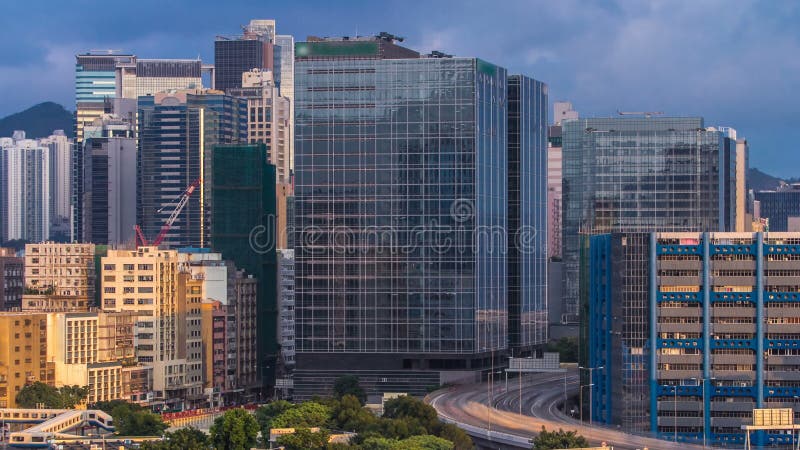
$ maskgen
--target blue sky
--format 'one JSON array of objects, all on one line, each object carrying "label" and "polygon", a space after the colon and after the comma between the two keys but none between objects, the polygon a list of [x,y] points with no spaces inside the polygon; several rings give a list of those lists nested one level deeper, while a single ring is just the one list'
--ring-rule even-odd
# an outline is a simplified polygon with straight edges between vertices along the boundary
[{"label": "blue sky", "polygon": [[780,176],[800,176],[800,126],[800,2],[789,0],[608,0],[396,1],[273,1],[199,0],[182,2],[169,0],[106,1],[72,0],[6,1],[0,46],[0,117],[49,99],[74,110],[74,54],[90,49],[122,49],[143,57],[199,57],[212,62],[214,35],[235,33],[252,18],[276,18],[278,31],[303,40],[307,35],[330,36],[374,34],[383,30],[406,37],[405,45],[423,51],[438,50],[461,56],[477,56],[549,83],[551,100],[570,100],[582,116],[607,116],[618,111],[663,111],[669,115],[702,115],[708,125],[732,126],[751,143],[750,165]]}]

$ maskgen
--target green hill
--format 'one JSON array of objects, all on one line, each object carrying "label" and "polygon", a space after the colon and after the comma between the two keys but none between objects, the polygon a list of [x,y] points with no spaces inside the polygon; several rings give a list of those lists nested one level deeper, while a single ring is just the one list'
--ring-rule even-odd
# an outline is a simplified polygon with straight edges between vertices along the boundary
[{"label": "green hill", "polygon": [[51,135],[53,131],[59,129],[64,130],[65,134],[70,138],[74,137],[73,126],[73,113],[67,110],[62,106],[53,102],[43,102],[21,112],[15,113],[0,119],[0,137],[11,137],[14,130],[25,130],[27,138],[36,138],[45,137]]}]

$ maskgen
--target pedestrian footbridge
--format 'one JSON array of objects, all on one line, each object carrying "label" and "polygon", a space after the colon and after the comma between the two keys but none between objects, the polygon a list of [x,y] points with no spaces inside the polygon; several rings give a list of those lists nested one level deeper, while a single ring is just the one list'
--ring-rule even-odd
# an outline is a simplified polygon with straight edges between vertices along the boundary
[{"label": "pedestrian footbridge", "polygon": [[11,409],[5,408],[0,410],[0,419],[4,424],[9,423],[32,424],[32,426],[21,431],[12,432],[9,437],[8,445],[12,448],[48,448],[50,440],[61,439],[80,439],[82,435],[74,434],[74,430],[81,430],[86,427],[90,427],[107,432],[114,432],[113,418],[108,414],[99,410],[66,410],[44,409]]}]

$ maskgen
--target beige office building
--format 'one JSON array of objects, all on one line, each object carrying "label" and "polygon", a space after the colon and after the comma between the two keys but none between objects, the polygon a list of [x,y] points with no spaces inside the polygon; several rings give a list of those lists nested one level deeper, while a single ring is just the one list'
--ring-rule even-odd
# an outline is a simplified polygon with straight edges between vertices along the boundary
[{"label": "beige office building", "polygon": [[200,280],[191,280],[188,273],[181,271],[178,252],[174,250],[160,250],[156,247],[140,247],[135,250],[108,250],[108,256],[102,258],[102,308],[107,311],[128,311],[137,314],[136,354],[139,364],[152,366],[153,392],[153,404],[160,404],[169,409],[186,409],[203,400],[202,357],[202,339],[200,335],[200,302],[202,287]]}]

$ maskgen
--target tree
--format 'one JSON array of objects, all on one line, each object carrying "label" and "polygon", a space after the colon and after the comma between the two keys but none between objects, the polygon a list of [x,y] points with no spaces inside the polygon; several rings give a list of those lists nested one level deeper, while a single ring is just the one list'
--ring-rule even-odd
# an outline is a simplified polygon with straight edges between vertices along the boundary
[{"label": "tree", "polygon": [[286,450],[325,450],[327,446],[329,437],[329,433],[323,429],[318,432],[313,432],[307,428],[301,428],[296,430],[294,434],[288,434],[280,436],[277,440],[277,445],[285,447]]},{"label": "tree", "polygon": [[549,352],[558,352],[560,357],[560,362],[578,362],[579,352],[579,345],[577,337],[563,337],[556,341],[552,341],[547,344],[546,350]]},{"label": "tree", "polygon": [[245,410],[236,408],[227,411],[221,416],[216,419],[210,430],[211,436],[211,441],[215,449],[220,450],[248,450],[256,445],[259,428],[259,424],[253,416]]},{"label": "tree", "polygon": [[16,401],[19,406],[25,408],[35,408],[40,405],[50,409],[72,409],[78,404],[85,400],[89,392],[87,387],[73,386],[65,386],[61,388],[57,388],[41,382],[34,382],[23,387],[16,396]]},{"label": "tree", "polygon": [[375,415],[365,408],[355,396],[346,393],[340,400],[334,402],[332,406],[332,416],[334,424],[338,429],[360,433],[375,423],[378,419]]},{"label": "tree", "polygon": [[454,450],[453,442],[431,435],[419,435],[417,436],[413,436],[398,442],[391,447],[391,450]]},{"label": "tree", "polygon": [[111,415],[113,418],[116,431],[119,435],[126,436],[161,436],[168,427],[161,417],[138,405],[121,400],[113,400],[105,402],[99,402],[93,405],[94,408],[101,410]]},{"label": "tree", "polygon": [[454,446],[454,450],[472,450],[474,447],[474,443],[468,434],[453,424],[442,424],[439,429],[436,435],[453,443]]},{"label": "tree", "polygon": [[590,443],[582,436],[578,435],[576,431],[566,431],[559,429],[558,431],[548,432],[543,425],[542,430],[536,438],[532,440],[533,445],[532,450],[545,450],[556,449],[579,448],[588,447]]},{"label": "tree", "polygon": [[147,442],[143,443],[141,448],[144,450],[206,450],[210,449],[210,444],[208,436],[201,431],[190,427],[188,428],[179,429],[174,432],[167,432],[163,441]]},{"label": "tree", "polygon": [[418,424],[426,431],[423,433],[412,433],[415,434],[430,434],[434,432],[440,424],[436,410],[422,401],[411,396],[403,396],[387,401],[384,406],[384,417],[398,419],[402,419],[409,422],[409,426],[413,428],[413,424]]},{"label": "tree", "polygon": [[64,386],[58,389],[63,409],[68,409],[74,408],[74,406],[85,401],[89,394],[89,388],[74,385],[72,386]]},{"label": "tree", "polygon": [[346,395],[351,395],[357,398],[363,406],[366,402],[367,397],[365,391],[361,388],[358,377],[353,375],[345,375],[336,379],[333,387],[334,395],[337,399],[340,399]]},{"label": "tree", "polygon": [[295,407],[292,403],[284,400],[276,400],[260,407],[255,410],[254,415],[260,427],[262,437],[265,437],[269,435],[269,431],[272,427],[272,420],[284,412]]},{"label": "tree", "polygon": [[327,425],[331,417],[331,410],[329,406],[314,402],[305,402],[280,414],[271,421],[271,428],[301,428],[322,427]]}]

